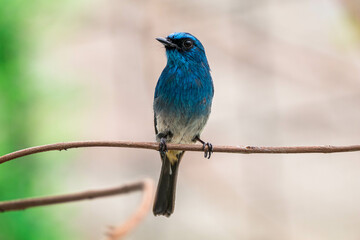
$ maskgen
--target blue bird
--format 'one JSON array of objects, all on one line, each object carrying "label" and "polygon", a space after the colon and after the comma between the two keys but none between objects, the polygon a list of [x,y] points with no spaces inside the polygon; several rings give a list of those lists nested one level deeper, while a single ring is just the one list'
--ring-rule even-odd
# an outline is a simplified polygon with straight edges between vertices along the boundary
[{"label": "blue bird", "polygon": [[204,47],[198,39],[189,33],[181,32],[175,32],[164,38],[155,38],[165,46],[167,58],[167,64],[162,73],[158,81],[156,86],[153,105],[156,139],[160,144],[160,154],[162,162],[162,166],[153,209],[154,215],[163,215],[168,217],[174,212],[176,183],[178,167],[185,151],[167,150],[166,143],[189,144],[198,141],[203,144],[204,156],[210,158],[212,151],[212,144],[200,140],[200,135],[210,115],[214,89],[209,66],[206,56]]}]

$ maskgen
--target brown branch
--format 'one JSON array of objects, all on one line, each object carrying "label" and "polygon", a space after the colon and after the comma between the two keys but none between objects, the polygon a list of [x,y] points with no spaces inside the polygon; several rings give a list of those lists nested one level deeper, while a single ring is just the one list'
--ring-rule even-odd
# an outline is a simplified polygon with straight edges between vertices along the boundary
[{"label": "brown branch", "polygon": [[[68,142],[51,144],[33,147],[21,150],[4,155],[0,157],[0,164],[10,160],[37,153],[58,150],[66,150],[71,148],[90,147],[114,147],[133,148],[159,150],[159,143],[153,142],[138,142],[116,141],[84,141],[82,142]],[[284,154],[307,153],[326,153],[345,152],[360,151],[360,145],[337,146],[326,145],[322,146],[305,146],[283,147],[268,147],[246,146],[213,146],[213,152],[234,153],[250,154],[254,153],[271,154]],[[170,150],[199,151],[203,151],[202,145],[196,144],[167,144],[167,148]]]},{"label": "brown branch", "polygon": [[125,223],[117,227],[112,227],[107,235],[108,235],[107,240],[116,240],[120,239],[126,235],[134,229],[144,218],[148,213],[150,209],[153,200],[154,184],[152,180],[146,180],[142,183],[144,183],[143,188],[143,197],[142,201],[137,210]]},{"label": "brown branch", "polygon": [[143,180],[145,181],[140,181],[123,185],[116,187],[104,189],[94,190],[76,193],[62,195],[50,196],[35,198],[20,199],[18,200],[4,201],[0,202],[0,211],[3,212],[21,210],[33,207],[64,203],[82,200],[88,200],[96,198],[104,197],[121,194],[129,193],[135,191],[145,190],[148,186],[150,180]]}]

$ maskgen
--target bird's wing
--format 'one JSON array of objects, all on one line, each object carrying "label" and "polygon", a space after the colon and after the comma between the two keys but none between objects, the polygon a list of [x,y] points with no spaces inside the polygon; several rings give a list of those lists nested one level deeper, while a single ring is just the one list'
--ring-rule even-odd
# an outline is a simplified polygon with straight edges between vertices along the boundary
[{"label": "bird's wing", "polygon": [[156,113],[154,113],[154,122],[155,134],[157,135],[158,134],[157,123]]}]

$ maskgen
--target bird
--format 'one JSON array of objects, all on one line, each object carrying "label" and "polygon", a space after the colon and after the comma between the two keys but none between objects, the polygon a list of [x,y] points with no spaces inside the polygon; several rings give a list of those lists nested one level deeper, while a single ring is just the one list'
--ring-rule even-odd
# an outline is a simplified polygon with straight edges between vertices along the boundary
[{"label": "bird", "polygon": [[214,94],[214,88],[209,66],[203,45],[196,37],[189,33],[185,32],[176,32],[169,35],[165,38],[160,37],[155,39],[165,46],[167,59],[167,63],[160,76],[156,85],[153,104],[155,133],[157,142],[159,142],[159,149],[162,165],[153,207],[153,214],[169,217],[174,212],[176,184],[179,165],[185,151],[175,150],[167,150],[166,143],[187,144],[199,142],[203,144],[204,158],[210,158],[213,148],[211,143],[203,141],[200,137],[202,131],[208,120],[211,110],[212,101]]}]

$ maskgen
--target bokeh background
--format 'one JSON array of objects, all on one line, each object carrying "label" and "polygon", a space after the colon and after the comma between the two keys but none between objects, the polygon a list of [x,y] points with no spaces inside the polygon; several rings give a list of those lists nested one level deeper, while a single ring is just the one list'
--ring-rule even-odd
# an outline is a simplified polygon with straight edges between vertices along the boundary
[{"label": "bokeh background", "polygon": [[[360,143],[360,6],[359,0],[276,0],[174,1],[168,0],[130,1],[106,0],[50,1],[0,0],[0,155],[26,147],[64,141],[87,140],[119,140],[154,141],[152,102],[156,81],[166,63],[164,49],[154,38],[163,37],[174,31],[187,31],[198,37],[205,46],[215,85],[215,94],[211,117],[202,135],[205,140],[221,145],[344,145]],[[278,155],[243,155],[214,153],[210,160],[204,160],[201,153],[186,153],[182,163],[178,181],[176,210],[170,219],[150,215],[126,239],[335,239],[360,239],[360,153]],[[112,148],[91,148],[38,154],[3,164],[0,169],[0,199],[5,200],[113,186],[147,177],[157,180],[160,169],[160,159],[156,151]],[[108,226],[124,222],[140,203],[141,193],[134,193],[117,197],[31,209],[24,211],[0,214],[0,239],[8,240],[29,239],[102,239]]]}]

